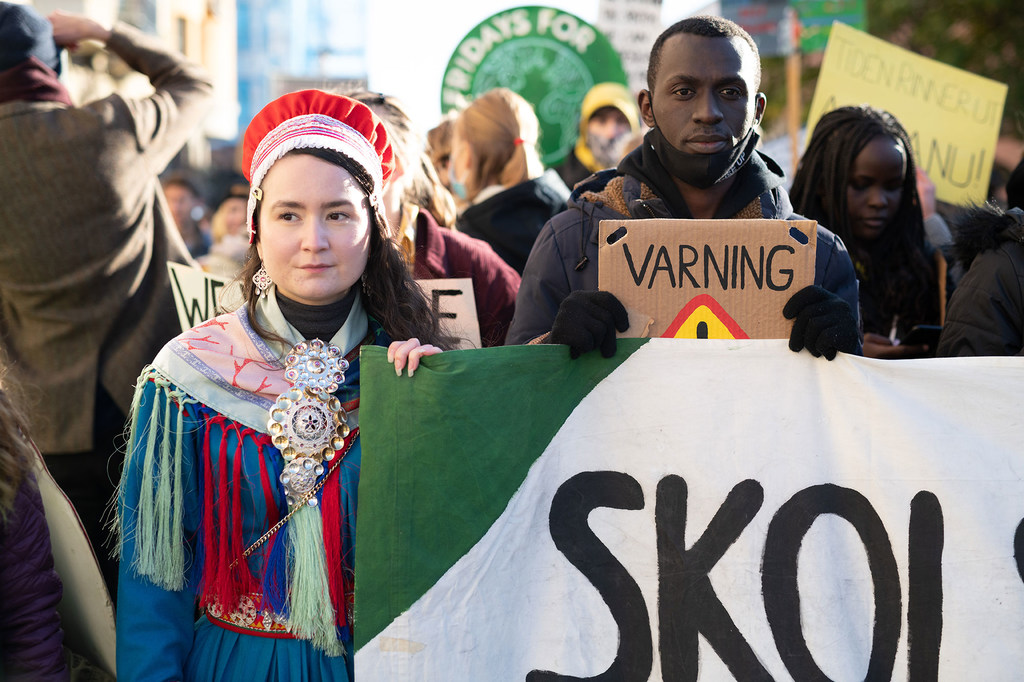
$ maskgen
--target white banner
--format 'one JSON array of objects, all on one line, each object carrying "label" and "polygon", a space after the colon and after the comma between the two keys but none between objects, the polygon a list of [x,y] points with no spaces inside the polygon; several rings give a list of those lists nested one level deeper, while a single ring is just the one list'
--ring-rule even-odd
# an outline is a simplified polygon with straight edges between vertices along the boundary
[{"label": "white banner", "polygon": [[[653,339],[638,349],[581,401],[531,469],[496,523],[433,587],[356,654],[360,680],[750,680],[1018,680],[1024,667],[1024,360],[1018,358],[882,361],[840,355],[833,363],[790,352],[783,341],[699,341]],[[507,385],[508,404],[516,404],[519,387]]]}]

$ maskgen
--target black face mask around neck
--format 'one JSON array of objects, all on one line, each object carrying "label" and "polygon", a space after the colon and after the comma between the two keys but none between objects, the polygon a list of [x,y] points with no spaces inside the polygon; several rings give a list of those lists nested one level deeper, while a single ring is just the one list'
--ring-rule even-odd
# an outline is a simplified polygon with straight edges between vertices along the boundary
[{"label": "black face mask around neck", "polygon": [[676,149],[664,136],[656,124],[648,134],[648,140],[660,162],[670,174],[687,184],[702,189],[707,189],[730,177],[746,164],[752,154],[759,140],[759,136],[752,127],[745,136],[733,147],[710,154],[693,154]]}]

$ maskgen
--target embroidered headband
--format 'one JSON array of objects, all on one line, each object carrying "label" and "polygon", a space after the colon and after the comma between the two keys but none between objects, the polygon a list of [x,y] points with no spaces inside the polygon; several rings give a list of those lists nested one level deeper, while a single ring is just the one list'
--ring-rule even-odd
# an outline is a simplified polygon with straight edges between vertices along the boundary
[{"label": "embroidered headband", "polygon": [[351,160],[367,172],[374,184],[370,197],[371,203],[378,206],[385,183],[392,173],[394,165],[393,153],[382,123],[368,107],[352,99],[315,90],[308,90],[288,94],[268,104],[253,120],[246,131],[243,149],[243,168],[247,173],[251,188],[248,198],[247,225],[250,244],[255,240],[254,217],[257,203],[262,197],[261,183],[274,163],[291,150],[303,148],[318,148],[335,150]]}]

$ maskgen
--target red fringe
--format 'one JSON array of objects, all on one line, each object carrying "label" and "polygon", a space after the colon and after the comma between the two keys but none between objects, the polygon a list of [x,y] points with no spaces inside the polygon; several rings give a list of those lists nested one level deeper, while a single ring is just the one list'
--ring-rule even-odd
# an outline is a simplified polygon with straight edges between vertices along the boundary
[{"label": "red fringe", "polygon": [[209,587],[213,597],[225,610],[233,610],[238,596],[231,583],[229,566],[231,559],[231,553],[230,493],[228,485],[227,438],[223,428],[224,424],[223,420],[219,420],[222,431],[217,462],[218,483],[214,509],[207,511],[215,515],[219,532],[218,542],[215,546],[216,571],[214,584]]},{"label": "red fringe", "polygon": [[[353,570],[350,556],[343,549],[346,543],[351,547],[351,538],[346,537],[345,529],[347,525],[341,513],[341,471],[330,473],[322,488],[321,509],[324,543],[328,572],[328,582],[331,600],[335,613],[335,622],[338,627],[352,627],[352,618],[354,597],[352,580]],[[336,456],[340,458],[344,457],[358,436],[359,431],[358,427],[350,432],[341,450],[336,450]],[[339,469],[347,464],[343,461],[335,461],[330,464],[337,464]]]},{"label": "red fringe", "polygon": [[260,439],[254,438],[257,444],[259,455],[261,481],[262,485],[267,513],[267,527],[273,527],[278,521],[280,517],[277,500],[275,493],[276,488],[271,482],[266,463],[266,456],[265,443],[260,442]]},{"label": "red fringe", "polygon": [[[202,521],[204,548],[201,584],[201,607],[218,605],[226,611],[234,610],[241,596],[274,590],[271,585],[261,586],[242,555],[247,546],[244,541],[241,497],[243,438],[251,437],[259,453],[260,479],[267,511],[266,528],[272,527],[280,518],[276,487],[272,482],[266,459],[270,438],[217,414],[209,418],[203,445],[202,471],[204,486]],[[353,588],[351,558],[343,549],[347,540],[351,546],[351,539],[345,537],[341,506],[340,472],[333,472],[324,483],[320,508],[323,522],[324,544],[328,570],[328,584],[337,627],[352,627]],[[281,539],[279,532],[260,548],[265,570],[268,558]],[[231,430],[235,433],[237,441],[230,473],[228,461],[228,434]],[[211,446],[214,426],[220,427],[220,444],[215,463]],[[358,434],[358,427],[350,433],[342,450],[337,451],[338,457],[344,457]],[[264,603],[260,607],[272,606],[279,611],[280,605],[267,602],[268,594],[264,594]]]},{"label": "red fringe", "polygon": [[[246,547],[243,535],[241,496],[242,480],[242,450],[243,430],[222,415],[215,415],[209,419],[204,450],[206,491],[204,497],[203,520],[205,547],[202,587],[204,605],[216,604],[229,611],[236,607],[241,596],[255,593],[258,588],[248,562],[242,555]],[[220,445],[216,464],[217,484],[215,497],[213,491],[213,460],[210,443],[213,426],[220,426]],[[234,431],[236,438],[235,455],[229,473],[228,454],[228,433]],[[276,503],[272,509],[277,514]]]},{"label": "red fringe", "polygon": [[257,588],[256,581],[249,567],[249,562],[242,556],[247,547],[243,533],[243,519],[241,498],[242,478],[242,444],[243,434],[236,424],[233,428],[236,436],[237,447],[235,455],[231,481],[232,489],[231,503],[232,529],[230,540],[229,559],[233,562],[237,560],[230,576],[233,588],[238,590],[238,597],[255,592]]},{"label": "red fringe", "polygon": [[212,605],[212,598],[211,588],[215,581],[216,571],[216,559],[217,555],[215,539],[216,525],[213,510],[213,469],[211,449],[211,429],[207,429],[203,445],[202,462],[202,471],[204,482],[204,495],[202,517],[203,539],[204,549],[201,582],[201,606]]}]

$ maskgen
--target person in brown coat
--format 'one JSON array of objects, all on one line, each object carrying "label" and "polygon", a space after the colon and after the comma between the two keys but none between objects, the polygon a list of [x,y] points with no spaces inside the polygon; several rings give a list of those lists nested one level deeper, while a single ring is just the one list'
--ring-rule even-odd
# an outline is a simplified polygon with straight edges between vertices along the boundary
[{"label": "person in brown coat", "polygon": [[[123,22],[108,28],[89,18],[57,11],[46,19],[29,7],[0,2],[0,198],[0,341],[10,360],[12,377],[24,388],[31,429],[52,473],[75,506],[96,549],[112,596],[116,593],[116,567],[103,549],[102,513],[114,490],[120,466],[117,444],[133,396],[135,377],[166,341],[178,332],[166,261],[191,262],[166,206],[158,176],[198,127],[212,103],[212,82],[201,68]],[[77,107],[58,78],[60,49],[86,40],[97,40],[129,66],[148,77],[155,91],[150,96],[131,100],[117,94]]]}]

